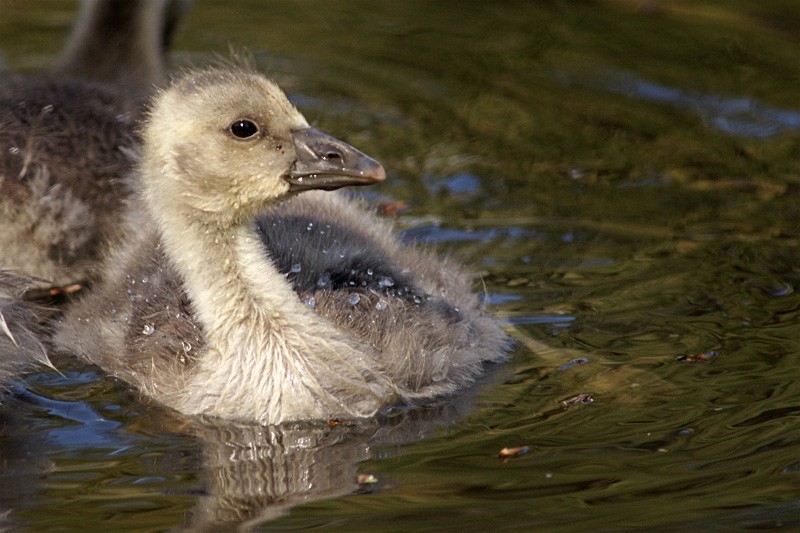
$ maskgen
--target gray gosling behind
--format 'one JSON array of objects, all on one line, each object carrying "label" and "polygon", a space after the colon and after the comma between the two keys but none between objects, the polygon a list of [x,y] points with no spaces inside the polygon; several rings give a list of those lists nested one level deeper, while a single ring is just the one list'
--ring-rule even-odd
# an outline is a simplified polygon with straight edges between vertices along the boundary
[{"label": "gray gosling behind", "polygon": [[170,46],[174,31],[180,20],[192,4],[192,0],[82,0],[76,22],[52,73],[61,78],[66,77],[118,85],[119,91],[127,91],[124,95],[138,99],[142,90],[155,83],[160,83],[165,78],[164,57]]},{"label": "gray gosling behind", "polygon": [[120,108],[115,94],[105,87],[81,81],[19,78],[0,82],[0,218],[3,224],[0,234],[0,267],[62,285],[93,276],[93,270],[104,243],[114,238],[122,207],[129,192],[123,177],[134,166],[130,154],[137,144],[134,135],[135,120]]},{"label": "gray gosling behind", "polygon": [[467,275],[452,263],[398,241],[388,225],[350,199],[328,189],[381,182],[386,176],[380,164],[348,145],[313,129],[273,82],[249,69],[213,68],[186,73],[155,98],[142,131],[143,147],[135,178],[141,189],[129,206],[119,242],[103,265],[100,283],[68,310],[54,340],[59,348],[76,354],[135,386],[146,395],[183,413],[270,424],[300,420],[367,417],[397,403],[420,401],[456,391],[480,374],[484,362],[504,360],[507,339],[497,323],[482,313]]},{"label": "gray gosling behind", "polygon": [[104,244],[116,237],[123,205],[130,193],[123,177],[132,170],[135,118],[152,85],[163,80],[165,53],[177,23],[190,4],[187,0],[83,0],[73,33],[55,70],[28,78],[0,71],[0,229],[0,389],[10,380],[40,364],[49,364],[42,342],[53,310],[24,300],[27,290],[52,284],[63,285],[92,277]]},{"label": "gray gosling behind", "polygon": [[165,52],[178,21],[189,5],[188,0],[83,0],[79,15],[59,63],[53,72],[27,77],[3,73],[0,77],[0,221],[0,268],[63,285],[93,276],[93,269],[105,243],[115,238],[122,207],[130,193],[123,177],[131,171],[137,142],[135,131],[137,117],[154,84],[163,81]]}]

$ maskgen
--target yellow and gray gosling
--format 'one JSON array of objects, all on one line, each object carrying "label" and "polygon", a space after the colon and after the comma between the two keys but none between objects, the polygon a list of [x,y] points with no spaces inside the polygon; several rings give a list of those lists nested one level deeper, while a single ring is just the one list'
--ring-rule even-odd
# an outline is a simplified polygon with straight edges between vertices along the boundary
[{"label": "yellow and gray gosling", "polygon": [[119,240],[101,268],[100,283],[68,310],[55,338],[58,348],[75,353],[136,387],[144,394],[183,413],[271,424],[297,420],[368,417],[393,404],[420,401],[455,392],[478,377],[485,363],[504,360],[507,339],[497,323],[483,314],[468,275],[453,263],[398,240],[388,224],[332,188],[380,182],[386,177],[382,166],[350,146],[312,128],[273,82],[249,69],[213,68],[186,73],[155,98],[142,131],[143,148],[134,179],[140,189],[128,207]]}]

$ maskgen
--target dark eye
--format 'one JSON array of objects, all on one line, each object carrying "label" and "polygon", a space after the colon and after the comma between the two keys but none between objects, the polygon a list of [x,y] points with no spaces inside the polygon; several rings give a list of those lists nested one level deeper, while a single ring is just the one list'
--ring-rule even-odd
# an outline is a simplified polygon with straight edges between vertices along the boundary
[{"label": "dark eye", "polygon": [[245,119],[238,119],[231,124],[230,129],[231,133],[236,137],[242,139],[246,139],[251,137],[258,133],[258,128],[252,121]]}]

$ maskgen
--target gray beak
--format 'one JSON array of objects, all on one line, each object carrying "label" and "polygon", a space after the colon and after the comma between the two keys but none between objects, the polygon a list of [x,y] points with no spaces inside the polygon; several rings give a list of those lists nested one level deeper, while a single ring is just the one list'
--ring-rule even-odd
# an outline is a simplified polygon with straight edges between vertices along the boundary
[{"label": "gray beak", "polygon": [[313,189],[331,190],[346,186],[360,186],[378,183],[386,180],[386,174],[381,164],[349,145],[313,128],[303,128],[292,132],[293,140],[297,158],[289,174],[283,177],[290,185],[290,191],[299,191]]}]

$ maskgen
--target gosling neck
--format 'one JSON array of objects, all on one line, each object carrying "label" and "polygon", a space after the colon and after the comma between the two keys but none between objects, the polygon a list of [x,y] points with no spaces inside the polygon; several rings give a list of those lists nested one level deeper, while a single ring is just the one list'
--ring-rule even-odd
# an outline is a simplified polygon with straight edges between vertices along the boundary
[{"label": "gosling neck", "polygon": [[168,256],[181,275],[205,333],[206,348],[186,394],[178,403],[179,410],[215,415],[223,418],[257,420],[263,423],[278,423],[289,420],[343,418],[372,416],[381,406],[398,400],[398,391],[383,374],[373,349],[333,326],[302,304],[286,279],[268,259],[252,222],[229,225],[202,224],[189,218],[163,216],[159,221],[162,240]]},{"label": "gosling neck", "polygon": [[[202,218],[181,216],[171,220],[165,218],[159,226],[167,254],[182,276],[199,318],[212,342],[218,346],[223,357],[228,355],[224,347],[232,337],[232,331],[242,324],[260,318],[267,322],[263,327],[274,329],[270,322],[277,316],[273,309],[289,309],[297,314],[306,312],[289,284],[268,260],[251,221],[246,219],[236,221],[226,220],[220,223],[204,222]],[[254,269],[259,279],[252,279]],[[258,291],[258,286],[271,289]],[[243,339],[235,339],[238,345]]]}]

